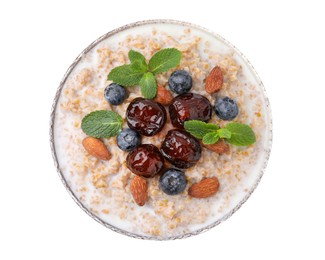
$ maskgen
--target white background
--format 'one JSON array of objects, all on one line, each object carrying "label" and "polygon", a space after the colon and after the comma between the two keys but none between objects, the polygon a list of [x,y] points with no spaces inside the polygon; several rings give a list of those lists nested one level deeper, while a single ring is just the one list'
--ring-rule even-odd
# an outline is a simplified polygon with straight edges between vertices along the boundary
[{"label": "white background", "polygon": [[[325,219],[324,121],[325,21],[324,8],[319,1],[183,1],[144,1],[140,0],[126,1],[121,0],[105,1],[0,1],[0,85],[1,91],[0,100],[0,142],[1,164],[0,195],[0,259],[210,259],[324,259]],[[65,190],[53,166],[48,139],[50,110],[57,87],[67,68],[78,54],[95,39],[107,32],[122,25],[139,20],[169,18],[195,23],[218,33],[239,48],[253,64],[263,81],[268,93],[272,107],[274,122],[274,136],[273,149],[267,170],[259,186],[252,196],[238,212],[228,220],[212,230],[201,235],[183,240],[165,242],[143,241],[117,234],[105,228],[86,215],[73,201]]]}]

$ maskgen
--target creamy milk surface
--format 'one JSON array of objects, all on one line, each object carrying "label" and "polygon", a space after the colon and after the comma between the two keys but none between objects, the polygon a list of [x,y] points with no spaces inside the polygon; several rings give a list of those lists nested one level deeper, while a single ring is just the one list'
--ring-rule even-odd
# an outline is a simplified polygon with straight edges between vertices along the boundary
[{"label": "creamy milk surface", "polygon": [[[170,237],[181,236],[206,227],[228,216],[233,209],[246,200],[260,178],[269,154],[271,135],[271,120],[267,101],[261,83],[254,72],[240,55],[222,40],[203,30],[177,24],[148,24],[124,30],[101,41],[83,56],[67,78],[60,95],[55,112],[54,139],[57,158],[63,176],[77,199],[92,213],[104,222],[123,230],[137,235],[162,239]],[[114,137],[103,140],[112,154],[110,161],[100,161],[87,154],[80,142],[86,137],[80,127],[82,118],[91,111],[104,109],[112,110],[120,114],[124,120],[123,127],[127,127],[125,120],[125,112],[128,105],[135,97],[141,96],[138,87],[128,88],[129,96],[122,105],[112,106],[103,98],[103,91],[110,82],[106,81],[107,74],[113,67],[128,63],[127,52],[132,49],[142,52],[148,60],[157,50],[168,47],[177,48],[183,53],[180,68],[189,71],[193,79],[193,85],[191,92],[203,95],[214,105],[215,95],[210,95],[204,91],[204,79],[212,68],[217,65],[221,67],[225,75],[223,88],[217,95],[228,96],[237,101],[240,111],[236,121],[250,125],[256,134],[257,142],[249,147],[230,147],[230,153],[221,155],[203,148],[200,161],[194,166],[184,171],[188,181],[187,187],[182,194],[174,196],[165,195],[158,187],[158,176],[148,180],[148,192],[149,200],[143,207],[139,207],[133,200],[128,186],[133,174],[125,165],[126,152],[119,150]],[[213,196],[203,199],[190,198],[187,194],[188,185],[199,181],[204,177],[217,177],[220,183],[219,191]],[[159,147],[168,130],[173,128],[168,122],[163,130],[154,137],[142,137],[142,143],[151,143]],[[158,84],[165,86],[172,70],[157,76]],[[218,119],[214,113],[210,122],[222,125],[228,123]]]}]

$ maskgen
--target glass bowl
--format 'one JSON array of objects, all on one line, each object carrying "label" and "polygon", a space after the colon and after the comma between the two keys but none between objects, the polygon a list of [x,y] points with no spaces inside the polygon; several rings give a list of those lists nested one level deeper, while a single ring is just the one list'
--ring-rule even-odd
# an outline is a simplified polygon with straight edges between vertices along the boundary
[{"label": "glass bowl", "polygon": [[[241,207],[250,196],[257,186],[261,179],[265,170],[270,155],[272,140],[272,122],[270,106],[263,84],[258,75],[253,67],[243,54],[234,46],[222,37],[202,27],[185,22],[170,20],[148,20],[129,24],[111,31],[97,39],[92,43],[79,55],[68,69],[58,87],[53,104],[50,119],[50,141],[52,154],[55,165],[63,184],[77,205],[92,218],[106,227],[112,230],[122,234],[141,239],[160,240],[168,240],[184,238],[202,233],[216,226],[227,219]],[[60,166],[62,159],[58,154],[55,136],[60,129],[55,128],[56,120],[56,112],[58,103],[63,89],[67,81],[76,67],[80,65],[85,56],[99,44],[108,40],[115,41],[130,33],[141,33],[152,29],[153,27],[158,30],[166,30],[176,34],[182,30],[189,28],[198,36],[210,41],[212,48],[221,53],[232,52],[233,56],[240,65],[247,80],[256,86],[261,92],[265,114],[266,129],[264,134],[263,149],[257,160],[256,168],[252,174],[248,175],[246,181],[247,187],[244,192],[238,195],[228,210],[205,225],[194,229],[186,233],[169,236],[153,236],[133,233],[123,228],[111,224],[104,220],[88,208],[84,204],[76,194],[65,175],[65,169]]]}]

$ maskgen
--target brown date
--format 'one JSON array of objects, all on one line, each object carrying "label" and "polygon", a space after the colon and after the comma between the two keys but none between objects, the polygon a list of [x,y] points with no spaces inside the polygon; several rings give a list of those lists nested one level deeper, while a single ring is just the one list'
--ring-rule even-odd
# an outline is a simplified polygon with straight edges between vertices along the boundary
[{"label": "brown date", "polygon": [[179,95],[173,99],[169,107],[169,111],[172,124],[176,127],[183,128],[184,121],[191,120],[198,120],[207,122],[211,117],[212,112],[212,108],[210,103],[208,99],[201,95],[192,93],[188,93]]},{"label": "brown date", "polygon": [[137,147],[127,155],[126,162],[128,168],[134,173],[140,176],[147,177],[152,177],[159,173],[162,168],[164,163],[164,159],[159,150],[156,146],[149,144],[142,144]]},{"label": "brown date", "polygon": [[134,130],[143,135],[148,136],[152,136],[159,132],[163,127],[166,121],[166,111],[164,107],[160,104],[143,98],[135,98],[129,105],[127,108],[126,115],[127,122],[129,127]]},{"label": "brown date", "polygon": [[179,168],[188,168],[192,166],[200,160],[201,154],[201,147],[199,143],[195,138],[185,131],[177,129],[173,129],[168,132],[163,142],[161,147],[161,151],[163,155],[170,163]]}]

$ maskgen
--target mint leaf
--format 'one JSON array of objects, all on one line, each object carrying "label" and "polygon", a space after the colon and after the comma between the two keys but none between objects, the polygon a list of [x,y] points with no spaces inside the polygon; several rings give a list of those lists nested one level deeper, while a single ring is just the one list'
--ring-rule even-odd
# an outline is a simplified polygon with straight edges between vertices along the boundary
[{"label": "mint leaf", "polygon": [[228,139],[231,138],[231,133],[228,129],[224,128],[220,129],[218,129],[217,132],[220,138],[224,138]]},{"label": "mint leaf", "polygon": [[102,110],[98,110],[92,112],[85,116],[82,120],[81,127],[84,133],[90,136],[98,138],[105,138],[117,135],[118,131],[121,129],[122,125],[122,120],[121,116],[116,113],[112,111]]},{"label": "mint leaf", "polygon": [[131,49],[128,53],[128,56],[131,63],[133,63],[137,61],[141,62],[142,63],[144,62],[146,65],[145,58],[141,53],[140,53],[136,51],[132,50]]},{"label": "mint leaf", "polygon": [[154,76],[151,72],[148,72],[144,74],[139,83],[139,84],[141,88],[141,92],[144,97],[148,99],[151,99],[155,97],[156,95],[157,89],[156,80]]},{"label": "mint leaf", "polygon": [[107,77],[108,80],[112,80],[113,82],[123,86],[131,86],[138,85],[140,80],[144,74],[143,71],[138,70],[134,68],[132,68],[132,65],[124,65],[116,67],[115,68],[111,70]]},{"label": "mint leaf", "polygon": [[235,123],[229,123],[224,127],[231,132],[231,137],[225,141],[231,144],[238,146],[246,146],[252,144],[257,140],[253,131],[249,126],[245,124]]},{"label": "mint leaf", "polygon": [[130,65],[131,69],[135,72],[146,73],[148,70],[147,64],[145,62],[143,63],[142,61],[136,60],[138,61],[135,61],[131,64]]},{"label": "mint leaf", "polygon": [[181,52],[178,50],[174,48],[166,48],[168,49],[163,49],[154,54],[151,58],[148,65],[150,71],[155,74],[158,73],[166,71],[170,69],[179,65],[181,57]]},{"label": "mint leaf", "polygon": [[219,136],[217,132],[209,132],[211,133],[207,133],[206,136],[205,134],[202,140],[203,144],[207,144],[207,145],[216,143],[219,139]]},{"label": "mint leaf", "polygon": [[190,120],[184,122],[184,126],[185,130],[195,137],[199,139],[201,139],[208,133],[212,132],[216,132],[219,128],[216,124],[207,123],[197,120]]}]

